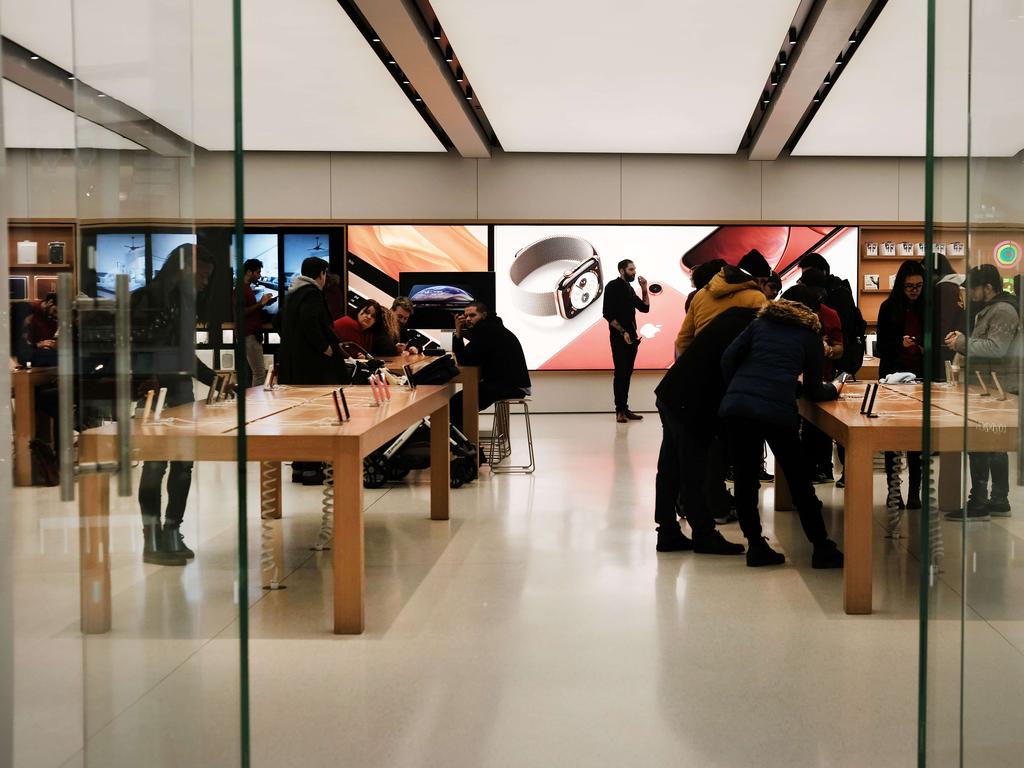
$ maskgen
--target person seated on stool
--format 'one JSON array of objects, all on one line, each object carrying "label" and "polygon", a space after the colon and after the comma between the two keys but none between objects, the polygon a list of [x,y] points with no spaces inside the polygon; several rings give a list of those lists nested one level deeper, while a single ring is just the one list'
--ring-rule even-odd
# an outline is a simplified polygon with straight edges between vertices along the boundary
[{"label": "person seated on stool", "polygon": [[843,566],[843,555],[829,538],[821,512],[822,507],[811,481],[811,468],[804,462],[799,441],[799,413],[796,403],[798,375],[803,374],[803,395],[814,401],[836,400],[839,390],[831,383],[822,383],[824,352],[820,334],[820,321],[811,308],[817,297],[808,289],[798,286],[787,291],[779,301],[767,304],[722,355],[721,368],[727,387],[719,412],[728,433],[728,444],[733,456],[737,510],[740,526],[748,542],[747,565],[753,567],[783,564],[785,557],[771,548],[762,533],[758,507],[759,473],[762,441],[766,440],[787,480],[805,533],[813,545],[812,568],[838,568]]},{"label": "person seated on stool", "polygon": [[[522,346],[515,334],[505,327],[500,317],[490,314],[487,306],[482,301],[469,304],[461,315],[456,315],[453,343],[453,352],[460,365],[476,366],[480,367],[479,396],[479,409],[484,410],[499,400],[521,398],[530,393],[531,382]],[[451,400],[451,421],[457,428],[462,429],[462,408],[463,394],[460,390]]]}]

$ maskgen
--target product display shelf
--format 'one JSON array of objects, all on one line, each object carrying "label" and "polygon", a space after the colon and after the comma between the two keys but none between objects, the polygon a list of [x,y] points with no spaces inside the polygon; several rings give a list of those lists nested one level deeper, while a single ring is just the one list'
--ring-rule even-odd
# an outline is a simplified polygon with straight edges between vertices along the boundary
[{"label": "product display shelf", "polygon": [[[41,221],[29,220],[11,220],[8,225],[8,253],[10,282],[9,297],[12,301],[22,300],[26,301],[35,300],[56,289],[56,277],[63,272],[71,272],[74,276],[77,245],[77,229],[74,222],[54,220]],[[60,258],[62,263],[51,263],[50,258]],[[26,251],[30,251],[31,261],[26,261]],[[64,244],[62,249],[55,244]],[[26,244],[33,243],[34,247]]]}]

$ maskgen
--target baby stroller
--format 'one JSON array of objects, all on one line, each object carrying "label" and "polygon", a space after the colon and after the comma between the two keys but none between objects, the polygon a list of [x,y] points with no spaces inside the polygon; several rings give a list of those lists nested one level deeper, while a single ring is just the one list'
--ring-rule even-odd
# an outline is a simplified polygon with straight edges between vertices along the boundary
[{"label": "baby stroller", "polygon": [[[363,488],[381,488],[388,482],[402,480],[410,471],[430,468],[430,428],[429,419],[425,419],[411,426],[389,444],[378,449],[364,459]],[[451,448],[450,484],[452,488],[457,488],[476,479],[478,472],[476,464],[477,447],[452,425],[449,431],[449,440]]]}]

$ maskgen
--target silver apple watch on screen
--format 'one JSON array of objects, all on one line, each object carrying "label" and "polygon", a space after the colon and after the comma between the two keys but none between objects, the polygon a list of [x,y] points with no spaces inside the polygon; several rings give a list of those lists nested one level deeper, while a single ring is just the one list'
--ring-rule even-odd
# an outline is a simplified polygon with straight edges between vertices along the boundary
[{"label": "silver apple watch on screen", "polygon": [[[571,236],[553,236],[542,239],[527,246],[518,251],[510,267],[510,278],[515,287],[514,296],[516,307],[522,312],[537,316],[560,316],[567,319],[573,318],[597,300],[603,294],[603,277],[600,260],[592,244],[583,238]],[[568,262],[574,264],[572,268],[565,271],[553,289],[548,291],[534,291],[522,288],[520,284],[531,274],[542,267],[557,262]]]}]

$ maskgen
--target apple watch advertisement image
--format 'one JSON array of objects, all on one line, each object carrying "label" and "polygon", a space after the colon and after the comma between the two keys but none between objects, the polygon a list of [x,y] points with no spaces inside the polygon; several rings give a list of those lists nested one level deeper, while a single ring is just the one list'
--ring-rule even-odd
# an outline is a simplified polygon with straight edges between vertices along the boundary
[{"label": "apple watch advertisement image", "polygon": [[612,370],[608,324],[602,315],[604,287],[619,276],[617,264],[628,259],[636,265],[637,280],[629,285],[641,297],[640,276],[648,282],[649,312],[636,312],[638,350],[635,369],[664,370],[674,361],[674,341],[683,320],[686,298],[693,288],[690,270],[715,257],[734,264],[752,247],[761,251],[775,271],[783,270],[783,287],[794,284],[799,276],[798,259],[812,249],[828,258],[834,275],[856,282],[857,230],[849,227],[616,225],[595,226],[535,225],[495,225],[493,239],[496,307],[505,324],[520,337],[530,370]]}]

